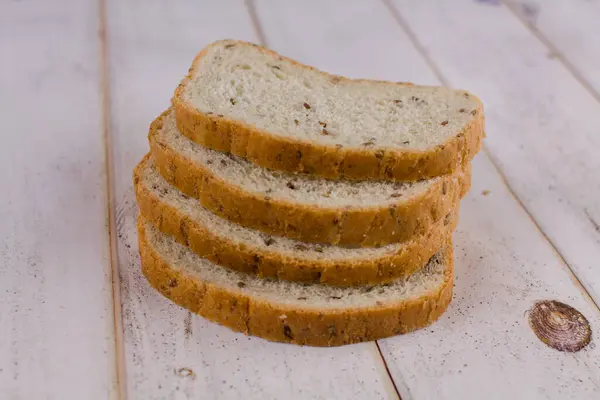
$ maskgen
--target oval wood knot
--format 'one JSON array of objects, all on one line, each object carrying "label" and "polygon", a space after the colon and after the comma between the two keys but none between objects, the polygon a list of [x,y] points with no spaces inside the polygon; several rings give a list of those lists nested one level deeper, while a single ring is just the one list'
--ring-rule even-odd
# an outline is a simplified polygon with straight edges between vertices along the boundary
[{"label": "oval wood knot", "polygon": [[542,301],[535,303],[529,313],[529,323],[536,336],[545,344],[559,351],[571,352],[575,352],[580,350],[589,344],[591,340],[591,329],[588,321],[579,311],[568,305],[557,301],[552,300],[550,301]]},{"label": "oval wood knot", "polygon": [[196,375],[194,371],[192,369],[184,367],[185,368],[180,368],[175,370],[176,375],[177,375],[184,378],[188,378],[195,379]]}]

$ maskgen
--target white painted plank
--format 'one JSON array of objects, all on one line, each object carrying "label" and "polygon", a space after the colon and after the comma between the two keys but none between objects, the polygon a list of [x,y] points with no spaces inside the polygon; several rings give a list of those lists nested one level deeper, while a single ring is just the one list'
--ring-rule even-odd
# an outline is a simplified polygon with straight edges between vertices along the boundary
[{"label": "white painted plank", "polygon": [[[332,1],[309,0],[300,2],[286,2],[282,4],[269,0],[257,0],[255,3],[260,22],[266,37],[267,45],[308,65],[318,65],[320,69],[332,73],[343,73],[350,78],[360,78],[366,75],[373,79],[397,81],[418,81],[422,84],[437,84],[436,77],[423,61],[413,62],[419,55],[395,21],[382,4],[376,1],[368,4],[364,0]],[[382,53],[388,54],[384,62],[380,61]]]},{"label": "white painted plank", "polygon": [[[587,0],[507,0],[512,9],[530,26],[541,33],[542,37],[549,41],[558,52],[596,92],[600,97],[600,2]],[[557,55],[550,52],[548,57],[554,57]]]},{"label": "white painted plank", "polygon": [[510,186],[563,256],[595,300],[600,304],[600,275],[597,270],[600,252],[600,157],[597,152],[600,147],[600,105],[558,60],[547,57],[548,49],[506,8],[493,2],[475,2],[468,0],[459,0],[452,2],[413,2],[409,0],[396,2],[404,18],[434,62],[438,65],[450,85],[466,87],[481,96],[485,105],[488,137],[486,143],[494,160],[506,177]]},{"label": "white painted plank", "polygon": [[[535,301],[543,299],[558,299],[574,306],[588,317],[597,337],[600,326],[599,311],[584,295],[567,268],[504,185],[486,156],[484,152],[475,159],[473,190],[462,205],[461,220],[455,239],[457,280],[454,300],[448,313],[436,324],[425,330],[380,341],[386,360],[403,399],[481,399],[592,398],[600,396],[600,368],[597,361],[598,351],[594,344],[577,354],[566,354],[550,349],[540,342],[529,329],[525,314]],[[290,10],[291,5],[258,0],[257,11],[267,41],[275,50],[319,67],[326,65],[334,73],[371,78],[381,78],[380,72],[369,67],[385,65],[390,73],[385,78],[393,80],[410,80],[420,83],[433,83],[433,73],[423,58],[416,52],[407,36],[381,3],[358,1],[345,3],[344,9],[349,10],[345,17],[338,16],[335,24],[329,24],[329,16],[335,14],[337,2],[311,2],[295,3],[294,9]],[[340,53],[336,41],[321,40],[325,36],[343,37],[360,23],[362,32],[379,32],[366,43],[357,40]],[[352,59],[362,59],[364,54],[369,54],[368,61],[363,61],[360,67],[352,63]],[[308,26],[312,27],[310,36],[295,34]],[[465,84],[466,89],[479,93],[475,88]]]},{"label": "white painted plank", "polygon": [[[397,385],[404,388],[401,392],[403,398],[426,399],[596,399],[600,397],[600,348],[593,344],[576,354],[562,353],[548,347],[538,340],[529,327],[527,312],[537,300],[559,300],[576,308],[588,318],[593,330],[593,341],[600,335],[600,320],[596,306],[582,295],[577,283],[551,247],[502,183],[488,158],[480,154],[474,164],[474,180],[471,193],[462,203],[459,227],[454,235],[456,272],[455,296],[448,315],[436,325],[420,333],[381,341],[381,347]],[[487,197],[481,193],[489,189]]]},{"label": "white painted plank", "polygon": [[215,39],[230,38],[258,41],[243,1],[187,1],[183,2],[147,1],[134,3],[109,1],[109,51],[112,105],[112,137],[116,184],[119,253],[126,353],[127,387],[130,399],[151,399],[178,398],[260,399],[397,398],[388,374],[374,343],[331,349],[307,348],[272,343],[238,334],[191,314],[168,301],[152,290],[140,273],[134,224],[136,213],[132,191],[131,170],[147,150],[146,134],[149,122],[167,107],[174,89],[187,70],[194,56],[204,46]]},{"label": "white painted plank", "polygon": [[99,399],[116,398],[116,383],[112,296],[108,238],[106,226],[106,190],[100,84],[97,5],[92,1],[58,1],[0,2],[0,119],[2,123],[2,144],[0,148],[0,181],[3,185],[0,202],[0,340],[0,397],[7,399]]}]

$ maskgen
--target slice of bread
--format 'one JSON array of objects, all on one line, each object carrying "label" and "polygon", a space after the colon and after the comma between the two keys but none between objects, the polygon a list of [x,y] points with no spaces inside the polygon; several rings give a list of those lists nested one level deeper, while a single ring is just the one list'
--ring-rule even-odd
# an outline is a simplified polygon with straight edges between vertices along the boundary
[{"label": "slice of bread", "polygon": [[467,191],[470,184],[470,163],[451,174],[422,181],[405,183],[376,181],[333,181],[302,174],[290,174],[262,168],[239,157],[206,148],[179,134],[172,111],[166,111],[150,125],[149,139],[154,165],[167,181],[189,196],[199,198],[203,206],[215,213],[238,224],[268,233],[308,242],[323,243],[351,247],[377,247],[408,240],[413,236],[425,233],[433,224],[456,208],[462,195]]},{"label": "slice of bread", "polygon": [[140,218],[138,223],[140,252],[143,272],[152,286],[172,301],[206,318],[238,331],[275,341],[318,346],[333,346],[378,339],[414,330],[429,325],[443,314],[451,300],[453,279],[452,244],[446,244],[429,262],[423,269],[405,279],[400,279],[385,285],[357,288],[340,288],[317,284],[303,284],[259,278],[216,265],[200,257]]},{"label": "slice of bread", "polygon": [[206,47],[195,59],[189,73],[176,90],[173,100],[179,128],[189,138],[212,149],[235,154],[264,167],[290,172],[305,172],[335,179],[417,180],[447,174],[461,167],[463,160],[470,161],[480,148],[484,133],[483,105],[478,98],[467,92],[443,87],[420,86],[404,83],[348,79],[328,74],[298,63],[262,47],[239,41],[218,41]]},{"label": "slice of bread", "polygon": [[352,249],[326,245],[316,245],[280,237],[273,237],[258,231],[242,227],[219,217],[202,207],[198,200],[188,197],[167,183],[155,169],[147,155],[134,170],[135,188],[140,214],[162,232],[172,236],[180,243],[191,248],[198,255],[222,266],[258,276],[300,282],[320,283],[337,286],[373,285],[389,282],[397,278],[406,276],[423,267],[442,245],[450,239],[458,219],[458,208],[435,223],[427,233],[412,238],[405,242],[378,248],[362,248]]}]

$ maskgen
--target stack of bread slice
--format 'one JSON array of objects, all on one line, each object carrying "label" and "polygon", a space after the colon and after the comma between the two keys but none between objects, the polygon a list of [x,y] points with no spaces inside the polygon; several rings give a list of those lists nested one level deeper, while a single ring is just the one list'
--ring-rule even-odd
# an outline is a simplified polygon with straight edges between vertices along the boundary
[{"label": "stack of bread slice", "polygon": [[149,135],[150,153],[135,167],[134,181],[140,214],[138,226],[142,270],[152,286],[175,303],[234,330],[272,340],[306,345],[331,346],[377,339],[415,330],[434,322],[446,309],[452,298],[453,276],[452,232],[457,224],[460,200],[470,188],[471,160],[479,150],[485,133],[482,103],[469,93],[448,88],[341,78],[300,64],[254,44],[235,41],[218,41],[205,48],[195,59],[189,73],[176,90],[171,107],[151,124]]}]

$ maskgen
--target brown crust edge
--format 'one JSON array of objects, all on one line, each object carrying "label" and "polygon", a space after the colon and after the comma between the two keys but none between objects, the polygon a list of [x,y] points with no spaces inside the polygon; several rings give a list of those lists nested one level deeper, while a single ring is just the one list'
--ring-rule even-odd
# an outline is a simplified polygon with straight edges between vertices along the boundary
[{"label": "brown crust edge", "polygon": [[[429,151],[395,149],[391,150],[346,148],[339,148],[272,134],[267,131],[242,122],[233,120],[221,115],[210,114],[201,112],[183,98],[185,88],[194,75],[200,60],[211,47],[225,42],[236,45],[248,45],[257,47],[263,52],[295,65],[312,70],[316,69],[280,55],[266,48],[242,41],[218,41],[206,47],[196,56],[188,73],[176,89],[172,101],[175,110],[178,129],[186,136],[201,145],[220,151],[233,153],[263,167],[282,171],[308,173],[331,179],[412,181],[444,175],[461,168],[462,164],[471,160],[481,148],[485,133],[485,122],[483,104],[475,95],[464,91],[465,95],[475,99],[478,104],[474,117],[463,130]],[[364,79],[354,80],[318,71],[340,81],[365,81]],[[369,80],[373,83],[411,85],[407,83]]]},{"label": "brown crust edge", "polygon": [[140,214],[160,231],[171,236],[180,243],[188,247],[198,255],[222,266],[246,273],[259,276],[299,282],[319,283],[335,286],[353,286],[382,284],[411,274],[425,265],[428,261],[451,236],[458,220],[458,208],[452,211],[445,217],[437,221],[426,234],[414,237],[395,253],[390,253],[374,258],[336,260],[303,258],[300,250],[297,256],[254,247],[217,236],[203,224],[163,201],[143,183],[142,174],[146,164],[150,162],[148,154],[134,169],[134,186]]},{"label": "brown crust edge", "polygon": [[437,290],[414,299],[364,309],[343,309],[321,310],[274,303],[255,298],[242,291],[236,291],[202,281],[182,271],[172,267],[146,241],[143,218],[138,218],[138,233],[142,271],[153,288],[175,303],[214,322],[218,323],[238,332],[260,337],[272,341],[314,346],[335,346],[379,339],[409,332],[429,325],[435,321],[444,313],[452,299],[453,279],[453,259],[451,242],[447,245],[444,262],[446,266],[444,283]]},{"label": "brown crust edge", "polygon": [[413,236],[420,235],[429,230],[433,223],[455,209],[470,186],[471,166],[468,162],[462,169],[441,177],[425,191],[407,201],[400,198],[397,204],[391,204],[381,207],[330,208],[294,203],[260,194],[249,193],[214,175],[210,170],[179,153],[159,137],[159,132],[163,125],[164,118],[171,110],[167,110],[151,123],[148,137],[154,165],[166,181],[187,195],[199,199],[203,206],[219,216],[243,226],[279,236],[284,236],[306,242],[323,243],[351,247],[377,247],[408,240]]}]

